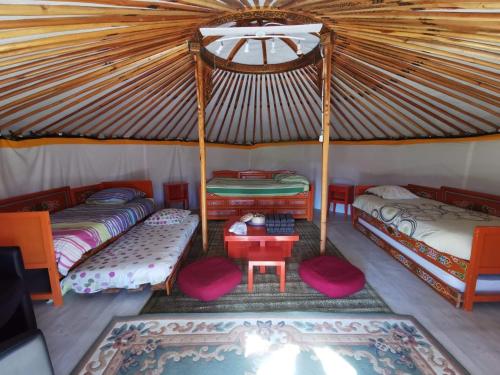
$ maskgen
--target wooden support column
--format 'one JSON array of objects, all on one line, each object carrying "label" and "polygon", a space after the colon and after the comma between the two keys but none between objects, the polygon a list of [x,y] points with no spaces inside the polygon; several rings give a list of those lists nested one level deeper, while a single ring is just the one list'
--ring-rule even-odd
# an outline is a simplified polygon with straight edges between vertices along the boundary
[{"label": "wooden support column", "polygon": [[205,68],[204,63],[200,55],[200,43],[194,42],[190,42],[190,50],[193,55],[195,63],[195,71],[198,115],[198,132],[199,146],[200,168],[200,206],[202,230],[202,242],[204,252],[208,251],[208,226],[207,217],[206,194],[206,157],[205,134],[205,108],[206,104],[205,91]]},{"label": "wooden support column", "polygon": [[332,47],[333,39],[331,33],[321,34],[321,44],[323,52],[322,57],[323,62],[322,69],[322,135],[323,139],[322,146],[322,169],[321,192],[320,247],[320,254],[324,254],[326,249],[327,231],[328,195],[328,171],[329,155],[330,125],[330,90],[331,84],[332,62],[331,63],[333,46]]}]

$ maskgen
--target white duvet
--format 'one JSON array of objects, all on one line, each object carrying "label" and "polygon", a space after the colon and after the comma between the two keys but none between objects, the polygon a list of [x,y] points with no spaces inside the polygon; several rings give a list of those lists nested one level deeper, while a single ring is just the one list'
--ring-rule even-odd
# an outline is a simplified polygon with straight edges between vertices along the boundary
[{"label": "white duvet", "polygon": [[470,259],[474,228],[478,226],[500,226],[500,218],[483,213],[465,209],[433,200],[423,198],[399,200],[387,200],[374,195],[365,194],[356,198],[353,206],[369,214],[382,222],[387,226],[395,228],[401,232],[432,247],[437,250],[466,260]]}]

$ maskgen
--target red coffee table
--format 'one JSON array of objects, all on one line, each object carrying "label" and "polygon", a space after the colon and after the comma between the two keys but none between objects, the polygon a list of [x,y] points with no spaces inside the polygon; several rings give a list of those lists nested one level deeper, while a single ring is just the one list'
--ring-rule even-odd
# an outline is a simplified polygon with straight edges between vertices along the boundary
[{"label": "red coffee table", "polygon": [[253,292],[253,270],[254,266],[259,266],[260,273],[265,273],[265,266],[276,266],[276,272],[280,279],[280,292],[285,292],[285,259],[292,255],[293,242],[300,240],[298,233],[278,235],[280,234],[267,234],[265,226],[257,226],[247,225],[247,235],[237,235],[229,232],[230,226],[240,218],[236,217],[228,220],[224,227],[224,245],[229,257],[234,258],[243,258],[248,259],[248,291]]},{"label": "red coffee table", "polygon": [[275,257],[277,255],[283,258],[290,257],[292,254],[293,243],[299,240],[299,236],[297,233],[289,234],[267,234],[265,226],[257,226],[247,225],[247,235],[237,235],[229,232],[229,228],[234,222],[239,220],[239,216],[228,219],[224,227],[224,245],[230,258],[244,258],[248,259],[248,255],[249,251],[261,250],[264,254],[266,248],[272,248],[272,252]]}]

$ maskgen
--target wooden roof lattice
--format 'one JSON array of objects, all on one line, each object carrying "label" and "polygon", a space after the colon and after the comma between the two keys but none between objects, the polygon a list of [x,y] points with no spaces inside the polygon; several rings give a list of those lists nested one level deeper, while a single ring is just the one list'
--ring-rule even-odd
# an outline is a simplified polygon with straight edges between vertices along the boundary
[{"label": "wooden roof lattice", "polygon": [[[169,1],[116,0],[16,1],[4,0],[0,6],[0,133],[4,137],[74,136],[193,141],[197,139],[197,114],[194,64],[187,41],[192,40],[202,26],[272,17],[298,24],[306,19],[320,20],[326,28],[333,31],[336,39],[332,55],[330,137],[335,140],[401,139],[474,136],[497,133],[500,126],[500,36],[500,1],[379,1],[357,0],[348,2],[316,0],[281,1],[195,0]],[[292,70],[255,74],[248,71],[211,69],[206,78],[206,142],[238,144],[250,144],[318,139],[321,129],[321,99],[318,86],[319,66],[314,61]]]}]

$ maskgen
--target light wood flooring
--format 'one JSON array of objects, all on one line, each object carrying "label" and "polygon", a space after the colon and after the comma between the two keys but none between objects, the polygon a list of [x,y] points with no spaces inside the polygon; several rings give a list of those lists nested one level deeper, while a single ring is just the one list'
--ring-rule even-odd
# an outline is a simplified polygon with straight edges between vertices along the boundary
[{"label": "light wood flooring", "polygon": [[[342,214],[329,218],[328,236],[347,258],[365,272],[368,281],[396,313],[412,315],[435,336],[438,341],[474,375],[500,374],[500,304],[477,304],[472,313],[456,309],[404,268],[397,262],[351,226],[350,221],[343,219]],[[65,297],[65,305],[61,308],[55,308],[49,304],[37,302],[35,308],[38,323],[46,338],[53,363],[57,374],[68,374],[106,326],[113,316],[123,316],[136,315],[150,296],[150,290],[132,293],[124,292],[116,294],[100,294],[89,296],[83,296],[70,293]]]}]

